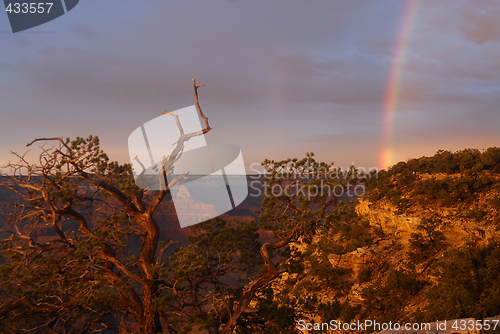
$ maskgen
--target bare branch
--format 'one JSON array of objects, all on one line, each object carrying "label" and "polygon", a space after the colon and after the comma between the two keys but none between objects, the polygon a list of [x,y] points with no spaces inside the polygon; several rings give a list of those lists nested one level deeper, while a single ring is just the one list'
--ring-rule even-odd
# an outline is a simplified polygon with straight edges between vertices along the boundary
[{"label": "bare branch", "polygon": [[41,141],[58,141],[66,147],[67,147],[64,142],[62,138],[58,137],[55,137],[51,138],[39,138],[35,139],[31,142],[26,145],[27,148],[36,142]]},{"label": "bare branch", "polygon": [[197,87],[195,79],[191,79],[193,80],[193,85],[195,93],[195,97],[196,105],[201,117],[204,119],[206,127],[206,130],[210,130],[211,129],[208,122],[208,118],[204,115],[201,108],[199,104],[198,95],[198,88],[205,86],[203,85],[198,85]]},{"label": "bare branch", "polygon": [[239,303],[220,333],[229,334],[233,332],[239,318],[246,310],[256,291],[273,280],[286,270],[277,270],[271,259],[269,252],[270,249],[278,249],[288,244],[290,240],[288,239],[283,239],[275,242],[265,243],[261,248],[260,252],[265,264],[267,270],[266,274],[260,277],[245,287],[243,291],[242,296],[239,300]]},{"label": "bare branch", "polygon": [[161,264],[163,255],[165,251],[166,251],[172,246],[180,242],[178,241],[169,240],[169,243],[165,245],[159,250],[156,261],[156,266],[160,266]]}]

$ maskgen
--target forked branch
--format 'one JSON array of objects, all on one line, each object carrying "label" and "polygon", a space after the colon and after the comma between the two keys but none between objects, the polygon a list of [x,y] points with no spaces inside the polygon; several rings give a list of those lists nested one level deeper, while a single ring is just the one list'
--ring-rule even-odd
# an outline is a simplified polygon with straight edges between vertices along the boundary
[{"label": "forked branch", "polygon": [[192,79],[195,93],[195,100],[198,111],[199,112],[201,117],[204,119],[206,127],[207,132],[211,129],[208,122],[208,118],[203,113],[199,103],[198,96],[198,88],[205,86],[203,85],[198,85],[197,87],[195,79]]}]

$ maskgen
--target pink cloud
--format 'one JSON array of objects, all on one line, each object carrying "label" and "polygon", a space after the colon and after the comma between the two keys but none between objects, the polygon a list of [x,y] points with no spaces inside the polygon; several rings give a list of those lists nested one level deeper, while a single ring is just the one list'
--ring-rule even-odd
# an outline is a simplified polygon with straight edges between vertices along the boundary
[{"label": "pink cloud", "polygon": [[487,42],[495,40],[500,40],[500,20],[497,18],[500,17],[500,10],[495,12],[488,12],[488,14],[479,14],[472,12],[465,12],[463,16],[465,20],[460,26],[460,30],[467,39],[481,45]]}]

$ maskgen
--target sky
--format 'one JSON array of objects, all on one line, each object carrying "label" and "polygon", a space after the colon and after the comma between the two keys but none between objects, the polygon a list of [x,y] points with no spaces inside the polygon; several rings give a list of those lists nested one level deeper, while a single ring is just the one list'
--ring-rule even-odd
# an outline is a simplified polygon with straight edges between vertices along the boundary
[{"label": "sky", "polygon": [[102,147],[112,160],[129,163],[128,136],[140,125],[161,115],[162,111],[174,111],[194,104],[192,77],[205,86],[199,89],[201,106],[213,129],[205,138],[211,143],[231,143],[239,145],[249,174],[266,158],[275,160],[304,157],[306,152],[314,152],[318,160],[346,168],[350,165],[383,168],[402,160],[433,154],[440,149],[454,151],[469,148],[485,149],[500,144],[500,2],[496,0],[376,0],[306,0],[177,0],[82,0],[72,11],[50,22],[22,32],[12,33],[6,14],[0,14],[0,166],[15,160],[11,152],[25,153],[28,142],[41,137],[75,137],[99,136]]}]

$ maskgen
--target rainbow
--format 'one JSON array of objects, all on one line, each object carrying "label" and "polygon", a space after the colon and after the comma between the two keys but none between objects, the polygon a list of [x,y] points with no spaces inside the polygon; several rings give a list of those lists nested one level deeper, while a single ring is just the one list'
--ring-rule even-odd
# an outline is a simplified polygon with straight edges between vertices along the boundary
[{"label": "rainbow", "polygon": [[410,38],[421,0],[408,0],[401,23],[401,28],[395,46],[395,53],[393,57],[383,102],[383,146],[379,158],[379,168],[387,168],[393,164],[392,130],[394,125],[395,114],[398,107],[400,88],[406,56],[410,42]]}]

